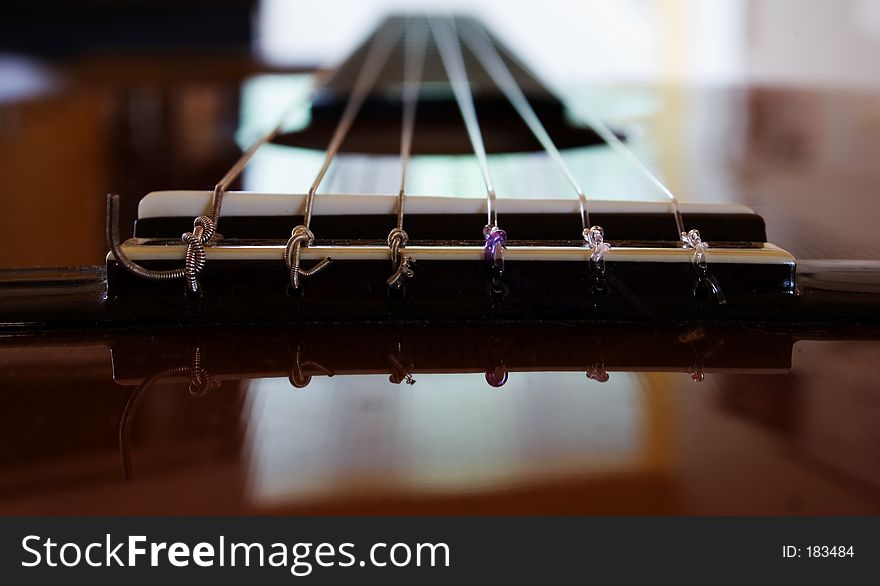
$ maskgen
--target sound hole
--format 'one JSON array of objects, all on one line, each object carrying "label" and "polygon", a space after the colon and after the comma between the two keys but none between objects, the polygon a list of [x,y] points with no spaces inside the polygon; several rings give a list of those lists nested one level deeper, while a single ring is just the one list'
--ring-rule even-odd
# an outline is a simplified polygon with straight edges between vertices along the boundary
[{"label": "sound hole", "polygon": [[[413,154],[472,154],[472,147],[454,99],[450,95],[448,99],[421,99],[418,105],[417,131],[413,138]],[[402,105],[399,100],[372,97],[366,101],[343,146],[344,152],[393,155],[399,154],[401,109]],[[541,146],[503,95],[474,99],[487,153],[526,152],[542,151]],[[329,142],[344,105],[344,96],[323,96],[324,101],[313,105],[311,123],[301,131],[282,134],[273,142],[284,145],[323,150]],[[565,115],[563,106],[554,100],[531,100],[530,102],[559,149],[605,144],[592,129],[571,124]]]}]

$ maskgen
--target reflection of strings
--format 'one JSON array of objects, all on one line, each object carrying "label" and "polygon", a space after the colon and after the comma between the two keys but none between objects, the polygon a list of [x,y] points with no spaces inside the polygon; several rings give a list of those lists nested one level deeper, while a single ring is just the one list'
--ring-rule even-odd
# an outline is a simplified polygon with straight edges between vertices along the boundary
[{"label": "reflection of strings", "polygon": [[404,381],[408,385],[414,385],[416,381],[411,373],[414,368],[413,361],[403,354],[401,342],[397,342],[387,354],[387,359],[391,364],[393,369],[389,377],[389,381],[394,384],[399,384]]},{"label": "reflection of strings", "polygon": [[332,378],[334,374],[333,372],[320,364],[312,361],[302,361],[303,356],[302,345],[298,343],[296,351],[293,365],[288,375],[288,380],[293,387],[298,388],[304,388],[309,385],[312,379],[312,374],[306,374],[306,368],[323,373],[325,375]]},{"label": "reflection of strings", "polygon": [[492,370],[486,371],[485,376],[486,382],[491,386],[495,388],[499,388],[505,385],[509,377],[509,373],[505,365],[503,363],[496,365]]},{"label": "reflection of strings", "polygon": [[597,343],[593,342],[598,348],[599,356],[595,363],[587,369],[585,374],[588,379],[601,383],[607,382],[610,378],[610,376],[605,367],[605,340],[604,335],[600,335]]},{"label": "reflection of strings", "polygon": [[511,338],[503,332],[489,334],[489,347],[492,358],[492,368],[485,371],[485,379],[488,385],[498,389],[507,383],[509,376],[509,371],[505,359],[505,355],[508,351],[511,340]]},{"label": "reflection of strings", "polygon": [[132,463],[131,446],[132,425],[134,416],[143,397],[150,388],[158,381],[163,378],[188,374],[190,375],[189,393],[194,396],[201,396],[219,387],[220,383],[214,379],[201,365],[201,348],[197,346],[192,349],[191,362],[189,366],[176,367],[165,370],[151,376],[142,382],[126,401],[120,420],[118,431],[118,440],[125,481],[134,480]]},{"label": "reflection of strings", "polygon": [[724,338],[719,338],[713,339],[707,335],[706,331],[701,327],[694,329],[682,334],[678,338],[679,342],[689,345],[694,356],[693,365],[687,368],[686,371],[694,382],[702,382],[705,378],[704,366],[706,360],[712,358],[724,344]]}]

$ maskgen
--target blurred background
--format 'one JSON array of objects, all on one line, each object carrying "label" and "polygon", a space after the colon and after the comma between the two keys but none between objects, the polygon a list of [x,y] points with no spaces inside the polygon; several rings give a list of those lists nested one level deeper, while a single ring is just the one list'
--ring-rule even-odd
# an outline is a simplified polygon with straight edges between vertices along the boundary
[{"label": "blurred background", "polygon": [[702,84],[724,84],[753,82],[874,87],[880,85],[880,7],[875,0],[546,0],[539,2],[528,0],[347,0],[316,3],[264,0],[257,21],[257,48],[271,62],[292,64],[303,60],[330,63],[345,56],[352,40],[374,25],[381,13],[404,10],[471,13],[483,19],[496,35],[517,51],[529,65],[553,82],[587,81],[600,84],[617,83],[639,84],[683,81]]},{"label": "blurred background", "polygon": [[[98,53],[174,51],[247,51],[276,66],[334,65],[388,13],[417,11],[466,13],[479,17],[544,77],[556,82],[574,80],[602,83],[652,83],[684,80],[699,83],[733,83],[756,82],[877,87],[880,82],[880,9],[876,0],[549,0],[334,0],[319,2],[284,0],[152,0],[79,0],[75,2],[51,0],[37,3],[18,2],[4,8],[4,19],[0,24],[0,48],[8,52],[59,59]],[[4,78],[3,95],[8,99],[20,84]]]}]

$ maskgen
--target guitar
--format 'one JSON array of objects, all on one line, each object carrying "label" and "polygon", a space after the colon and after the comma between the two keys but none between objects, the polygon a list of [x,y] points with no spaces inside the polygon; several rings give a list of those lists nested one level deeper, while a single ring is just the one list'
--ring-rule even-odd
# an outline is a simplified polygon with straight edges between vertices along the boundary
[{"label": "guitar", "polygon": [[[7,428],[7,444],[20,447],[6,462],[13,471],[38,461],[38,473],[4,484],[11,510],[372,512],[405,509],[415,511],[515,512],[527,501],[539,512],[874,511],[880,479],[861,464],[877,457],[840,429],[840,417],[818,427],[826,434],[812,437],[803,420],[802,402],[824,378],[792,357],[800,347],[817,360],[844,347],[860,352],[855,378],[872,362],[880,335],[880,269],[873,261],[806,261],[767,240],[774,227],[747,205],[680,200],[634,150],[637,133],[609,126],[592,113],[578,115],[479,23],[467,18],[389,17],[293,111],[307,113],[292,127],[285,118],[246,148],[212,190],[152,191],[140,199],[132,239],[120,238],[120,196],[107,196],[105,266],[0,271],[1,357],[6,401],[25,401],[24,422]],[[718,411],[753,421],[794,443],[799,467],[817,476],[804,481],[802,501],[753,499],[744,487],[758,473],[751,468],[737,493],[719,489],[717,500],[681,496],[672,464],[669,423],[681,379],[714,387]],[[70,402],[90,405],[86,414],[58,405],[43,412],[73,445],[102,446],[101,472],[81,474],[130,481],[167,476],[154,493],[136,491],[130,501],[107,479],[105,503],[92,493],[75,497],[78,473],[56,473],[52,460],[21,445],[38,423],[27,421],[66,390],[83,392]],[[372,433],[389,433],[395,422],[356,415],[348,399],[326,412],[312,399],[277,398],[279,387],[340,397],[343,388],[385,410],[403,409],[406,430],[389,439],[372,439]],[[495,398],[485,427],[462,414],[481,400],[475,391],[451,404],[438,392],[460,381],[513,395],[541,416],[512,418],[502,412],[513,399]],[[337,430],[348,446],[326,455],[321,432],[302,421],[309,457],[289,451],[279,421],[298,410]],[[303,187],[293,192],[235,189],[252,166],[275,160]],[[515,458],[500,447],[477,459],[438,455],[470,438],[484,448],[498,437],[515,443],[521,430],[534,435]],[[227,474],[233,487],[203,501],[177,493],[175,482],[208,485]],[[602,194],[591,173],[636,178],[637,192]],[[138,449],[138,422],[150,429],[173,428],[173,443]],[[57,479],[62,504],[22,495],[46,476]],[[427,396],[426,411],[404,406],[405,398],[381,394],[400,384]],[[828,434],[845,436],[854,459],[838,462],[821,443]],[[392,473],[385,481],[360,479],[357,465],[347,465],[351,448],[371,474]],[[413,444],[420,466],[382,459]],[[703,405],[683,421],[695,427],[719,414]],[[167,384],[179,392],[152,412],[145,408]],[[795,476],[776,470],[774,489],[784,494]],[[728,436],[709,433],[706,444],[721,454]],[[186,468],[206,449],[212,454],[202,470]],[[823,500],[822,483],[830,480],[840,500]],[[331,479],[320,480],[323,457],[337,467]],[[591,420],[594,431],[583,432],[572,410]],[[360,482],[365,488],[335,493],[338,483]],[[636,388],[645,392],[639,407],[626,402]],[[777,467],[778,457],[761,453],[755,459]],[[433,483],[449,482],[447,492],[432,496]],[[256,426],[258,440],[248,438],[243,419]],[[288,457],[299,458],[297,474],[284,468]],[[607,428],[591,409],[618,422]],[[710,467],[691,461],[698,478]],[[56,440],[36,440],[51,454]],[[265,484],[251,484],[255,465]],[[583,165],[586,152],[601,164]]]}]

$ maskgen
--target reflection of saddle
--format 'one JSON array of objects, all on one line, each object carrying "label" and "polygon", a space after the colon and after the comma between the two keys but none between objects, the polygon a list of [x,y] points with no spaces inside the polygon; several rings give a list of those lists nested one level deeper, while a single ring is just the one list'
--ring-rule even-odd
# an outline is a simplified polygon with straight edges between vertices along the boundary
[{"label": "reflection of saddle", "polygon": [[[594,380],[607,380],[609,371],[665,371],[698,374],[733,371],[779,373],[789,368],[795,335],[780,330],[757,334],[742,328],[703,328],[567,327],[513,324],[504,326],[426,326],[370,327],[311,327],[295,329],[258,328],[176,332],[167,336],[150,334],[150,341],[162,348],[160,357],[145,353],[141,334],[120,335],[111,342],[114,378],[118,384],[137,385],[163,371],[182,380],[192,381],[191,356],[199,356],[198,372],[210,373],[210,380],[288,377],[296,388],[306,387],[314,376],[387,374],[391,383],[410,382],[418,373],[486,373],[490,385],[499,386],[517,372],[542,371],[581,371]],[[757,343],[762,352],[754,352]]]}]

